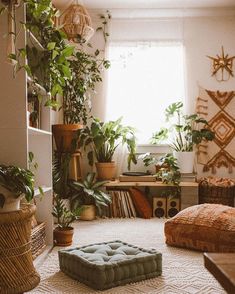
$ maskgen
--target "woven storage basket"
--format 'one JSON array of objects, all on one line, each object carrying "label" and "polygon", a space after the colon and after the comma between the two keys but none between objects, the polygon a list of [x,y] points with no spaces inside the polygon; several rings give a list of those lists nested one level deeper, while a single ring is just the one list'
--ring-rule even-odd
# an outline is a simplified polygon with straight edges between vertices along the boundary
[{"label": "woven storage basket", "polygon": [[40,278],[34,267],[32,258],[30,237],[31,235],[31,218],[37,208],[33,205],[23,205],[19,211],[4,213],[0,213],[0,293],[8,294],[23,293],[32,289],[38,285],[40,281]]},{"label": "woven storage basket", "polygon": [[[235,189],[235,183],[234,183],[230,180],[224,179],[208,178],[204,178],[200,180],[199,185],[199,204],[207,203],[224,204],[222,205],[234,206]],[[229,184],[225,184],[228,182],[229,180]]]},{"label": "woven storage basket", "polygon": [[46,246],[46,233],[45,229],[46,227],[45,223],[40,223],[32,229],[31,238],[31,247],[32,255],[33,259],[34,259],[43,252]]}]

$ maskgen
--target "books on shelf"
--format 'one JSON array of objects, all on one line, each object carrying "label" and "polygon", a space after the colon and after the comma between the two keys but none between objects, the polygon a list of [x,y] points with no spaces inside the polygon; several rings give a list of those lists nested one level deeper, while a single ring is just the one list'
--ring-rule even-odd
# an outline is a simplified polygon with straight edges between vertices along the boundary
[{"label": "books on shelf", "polygon": [[108,193],[110,194],[112,201],[112,203],[111,203],[106,211],[106,216],[108,217],[121,218],[129,218],[136,217],[136,211],[129,192],[128,190],[109,190]]}]

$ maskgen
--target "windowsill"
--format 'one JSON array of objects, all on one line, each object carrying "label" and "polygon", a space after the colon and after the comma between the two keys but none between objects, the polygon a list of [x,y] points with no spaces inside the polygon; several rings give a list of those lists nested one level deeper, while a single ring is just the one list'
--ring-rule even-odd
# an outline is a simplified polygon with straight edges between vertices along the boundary
[{"label": "windowsill", "polygon": [[141,154],[149,152],[149,153],[154,154],[162,154],[172,152],[172,151],[169,145],[165,144],[158,145],[150,144],[138,144],[137,147],[137,154]]}]

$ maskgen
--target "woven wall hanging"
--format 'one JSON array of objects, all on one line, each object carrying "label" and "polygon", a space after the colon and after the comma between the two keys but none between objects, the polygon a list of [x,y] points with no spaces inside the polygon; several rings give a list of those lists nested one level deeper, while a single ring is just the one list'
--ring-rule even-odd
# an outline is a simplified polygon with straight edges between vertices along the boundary
[{"label": "woven wall hanging", "polygon": [[198,163],[204,164],[203,171],[205,172],[210,170],[215,174],[217,169],[223,166],[227,168],[229,173],[232,173],[233,169],[235,166],[235,98],[235,91],[224,92],[216,91],[212,91],[201,88],[199,90],[199,96],[197,99],[196,112],[202,117],[206,118],[209,123],[210,128],[215,132],[215,138],[213,142],[202,142],[198,147]]}]

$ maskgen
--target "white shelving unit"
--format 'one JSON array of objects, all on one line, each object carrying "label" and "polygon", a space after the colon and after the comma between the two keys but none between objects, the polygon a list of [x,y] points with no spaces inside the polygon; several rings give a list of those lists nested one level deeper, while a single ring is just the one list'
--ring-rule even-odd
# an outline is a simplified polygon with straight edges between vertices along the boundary
[{"label": "white shelving unit", "polygon": [[[40,129],[34,128],[29,126],[27,111],[27,94],[36,89],[44,99],[48,99],[48,94],[44,88],[34,82],[29,78],[23,69],[13,77],[13,68],[11,64],[7,62],[7,57],[8,39],[3,37],[8,31],[8,27],[7,14],[0,17],[0,110],[0,163],[17,165],[24,168],[28,168],[28,156],[29,152],[33,152],[35,160],[38,164],[38,168],[35,173],[35,187],[41,186],[44,192],[44,196],[40,196],[39,189],[35,188],[35,197],[37,209],[36,217],[38,221],[46,223],[46,233],[47,251],[53,246],[53,218],[51,214],[52,208],[52,144],[51,121],[51,110],[42,106],[40,116],[41,120]],[[45,50],[31,33],[22,31],[18,34],[17,48],[23,48],[27,42],[29,45],[37,47],[38,50]],[[25,19],[25,5],[17,9],[17,22]]]}]

